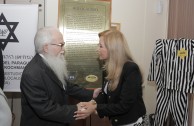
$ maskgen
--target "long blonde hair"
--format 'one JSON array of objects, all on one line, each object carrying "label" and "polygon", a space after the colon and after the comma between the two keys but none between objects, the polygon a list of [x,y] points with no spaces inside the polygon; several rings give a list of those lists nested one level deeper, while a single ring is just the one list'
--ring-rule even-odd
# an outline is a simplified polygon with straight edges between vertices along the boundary
[{"label": "long blonde hair", "polygon": [[126,61],[132,61],[131,54],[130,56],[129,48],[124,36],[120,31],[116,30],[107,30],[97,34],[100,36],[98,37],[103,37],[104,41],[104,43],[108,51],[109,56],[107,60],[105,60],[105,63],[103,67],[107,74],[107,75],[105,78],[110,81],[109,84],[109,90],[113,91],[114,90],[115,90],[118,85],[119,81],[123,66]]}]

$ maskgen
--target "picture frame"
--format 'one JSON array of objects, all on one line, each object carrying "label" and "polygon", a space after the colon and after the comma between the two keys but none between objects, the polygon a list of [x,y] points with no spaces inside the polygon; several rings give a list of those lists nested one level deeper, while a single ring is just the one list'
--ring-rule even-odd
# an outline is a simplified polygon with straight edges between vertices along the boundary
[{"label": "picture frame", "polygon": [[120,23],[111,23],[111,25],[110,29],[115,29],[120,31]]}]

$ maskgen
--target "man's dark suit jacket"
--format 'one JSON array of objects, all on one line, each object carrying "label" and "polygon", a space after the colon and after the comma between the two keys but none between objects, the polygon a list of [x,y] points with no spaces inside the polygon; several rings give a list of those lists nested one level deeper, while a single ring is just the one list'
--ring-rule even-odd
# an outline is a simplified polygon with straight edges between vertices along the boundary
[{"label": "man's dark suit jacket", "polygon": [[21,95],[22,93],[21,100],[22,109],[21,122],[20,126],[67,126],[69,122],[75,121],[73,119],[74,113],[77,109],[76,105],[67,105],[67,103],[65,99],[68,95],[80,100],[84,101],[88,101],[92,99],[93,91],[89,91],[72,84],[68,82],[65,91],[61,83],[54,73],[44,62],[42,58],[39,54],[36,54],[35,56],[24,69],[21,80]]},{"label": "man's dark suit jacket", "polygon": [[3,57],[1,47],[0,49],[0,88],[3,89],[4,85],[4,72],[3,61]]},{"label": "man's dark suit jacket", "polygon": [[114,91],[107,91],[107,95],[104,90],[107,80],[105,80],[105,82],[102,86],[102,93],[95,99],[97,103],[97,110],[98,114],[101,118],[105,116],[109,117],[112,124],[112,126],[117,126],[127,124],[129,124],[137,121],[139,117],[141,117],[146,114],[146,110],[142,96],[142,78],[141,73],[137,65],[133,62],[128,61],[124,64],[120,78],[119,83],[117,87]]}]

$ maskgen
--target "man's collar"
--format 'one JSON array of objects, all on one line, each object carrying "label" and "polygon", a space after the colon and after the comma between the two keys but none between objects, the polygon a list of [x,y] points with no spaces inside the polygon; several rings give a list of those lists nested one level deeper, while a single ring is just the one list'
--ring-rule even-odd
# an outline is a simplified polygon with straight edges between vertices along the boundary
[{"label": "man's collar", "polygon": [[44,59],[46,59],[44,55],[39,53],[40,56]]}]

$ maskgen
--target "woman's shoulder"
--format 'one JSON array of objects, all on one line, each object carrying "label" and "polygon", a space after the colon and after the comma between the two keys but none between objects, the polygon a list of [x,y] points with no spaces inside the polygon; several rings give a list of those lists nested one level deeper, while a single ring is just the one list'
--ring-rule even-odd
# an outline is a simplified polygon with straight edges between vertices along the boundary
[{"label": "woman's shoulder", "polygon": [[123,73],[130,73],[136,71],[140,71],[139,66],[133,61],[128,61],[124,63],[123,69]]},{"label": "woman's shoulder", "polygon": [[123,67],[124,69],[127,68],[139,68],[137,64],[133,61],[128,60],[128,61],[125,62]]}]

